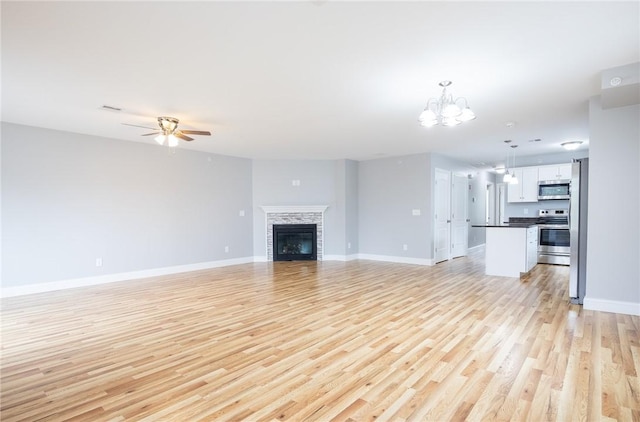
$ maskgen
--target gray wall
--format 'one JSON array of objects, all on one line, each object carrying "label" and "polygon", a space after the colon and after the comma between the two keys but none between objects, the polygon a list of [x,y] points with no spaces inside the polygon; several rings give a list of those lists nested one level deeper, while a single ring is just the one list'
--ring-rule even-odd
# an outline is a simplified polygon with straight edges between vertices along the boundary
[{"label": "gray wall", "polygon": [[[434,218],[433,183],[436,168],[471,177],[469,195],[476,201],[469,201],[469,212],[470,224],[483,224],[485,216],[485,195],[486,183],[492,177],[488,172],[479,170],[469,165],[439,154],[419,154],[408,156],[388,158],[359,162],[359,209],[360,253],[366,254],[424,259],[428,260],[433,259],[433,224]],[[483,244],[485,240],[485,230],[469,227],[469,247]],[[412,209],[420,209],[421,216],[412,216]],[[404,243],[408,246],[408,251],[403,250]]]},{"label": "gray wall", "polygon": [[355,161],[345,160],[345,194],[346,198],[345,223],[345,251],[346,255],[358,254],[359,250],[359,206],[358,179],[359,163]]},{"label": "gray wall", "polygon": [[[171,150],[157,146],[2,123],[2,282],[5,287],[206,262],[252,256],[251,161],[179,149]],[[96,267],[97,257],[103,258],[103,267]],[[239,217],[239,210],[245,210],[247,216]],[[229,245],[229,254],[223,251]]]},{"label": "gray wall", "polygon": [[590,100],[590,138],[587,269],[586,299],[619,301],[634,303],[640,307],[640,119],[640,105],[631,106],[602,110],[600,103],[600,97],[595,97]]},{"label": "gray wall", "polygon": [[[253,245],[254,256],[266,257],[265,232],[265,215],[259,206],[268,205],[328,205],[325,215],[324,250],[324,255],[344,254],[346,194],[345,188],[346,170],[344,160],[252,160],[254,226]],[[292,180],[300,180],[300,186],[293,186]]]},{"label": "gray wall", "polygon": [[[378,159],[360,162],[358,177],[359,252],[365,254],[425,259],[431,256],[429,234],[430,218],[428,194],[430,190],[429,183],[429,158],[427,154]],[[412,216],[412,209],[421,209],[421,216]],[[408,247],[407,251],[402,250],[405,243]]]}]

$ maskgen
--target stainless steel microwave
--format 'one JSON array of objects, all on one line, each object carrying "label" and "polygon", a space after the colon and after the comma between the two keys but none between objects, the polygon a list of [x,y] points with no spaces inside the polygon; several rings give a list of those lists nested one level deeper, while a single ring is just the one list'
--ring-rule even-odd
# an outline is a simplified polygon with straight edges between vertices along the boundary
[{"label": "stainless steel microwave", "polygon": [[538,200],[553,200],[570,199],[570,180],[553,180],[551,181],[539,181],[538,186]]}]

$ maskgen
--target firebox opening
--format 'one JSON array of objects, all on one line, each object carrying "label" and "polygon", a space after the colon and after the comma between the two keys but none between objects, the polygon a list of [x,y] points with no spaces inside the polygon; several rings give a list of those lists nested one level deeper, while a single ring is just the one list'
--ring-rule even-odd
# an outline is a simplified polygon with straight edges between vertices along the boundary
[{"label": "firebox opening", "polygon": [[273,261],[280,261],[307,260],[317,260],[317,224],[291,224],[277,225],[273,224]]}]

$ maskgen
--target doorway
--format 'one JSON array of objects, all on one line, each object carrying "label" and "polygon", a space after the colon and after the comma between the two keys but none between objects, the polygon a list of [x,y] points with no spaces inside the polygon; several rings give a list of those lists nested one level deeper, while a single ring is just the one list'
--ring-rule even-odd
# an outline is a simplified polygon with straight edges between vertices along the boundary
[{"label": "doorway", "polygon": [[436,168],[435,171],[434,208],[435,212],[434,217],[434,263],[441,262],[450,259],[450,224],[451,202],[450,197],[451,193],[450,172]]},{"label": "doorway", "polygon": [[454,175],[449,171],[435,168],[434,207],[434,263],[440,262],[454,258],[468,255],[468,238],[469,234],[468,201],[469,182],[467,176]]}]

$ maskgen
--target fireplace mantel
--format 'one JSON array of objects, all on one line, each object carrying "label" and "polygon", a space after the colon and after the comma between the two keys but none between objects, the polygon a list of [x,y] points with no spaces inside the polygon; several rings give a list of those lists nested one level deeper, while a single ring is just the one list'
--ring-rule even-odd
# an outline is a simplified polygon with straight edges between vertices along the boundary
[{"label": "fireplace mantel", "polygon": [[324,228],[324,213],[329,205],[278,205],[274,206],[268,205],[259,206],[265,212],[265,223],[266,261],[273,261],[273,224],[316,224],[317,230],[316,238],[317,252],[317,260],[323,260]]},{"label": "fireplace mantel", "polygon": [[293,213],[324,212],[328,207],[328,205],[296,205],[274,206],[268,206],[264,205],[259,207],[266,213]]}]

